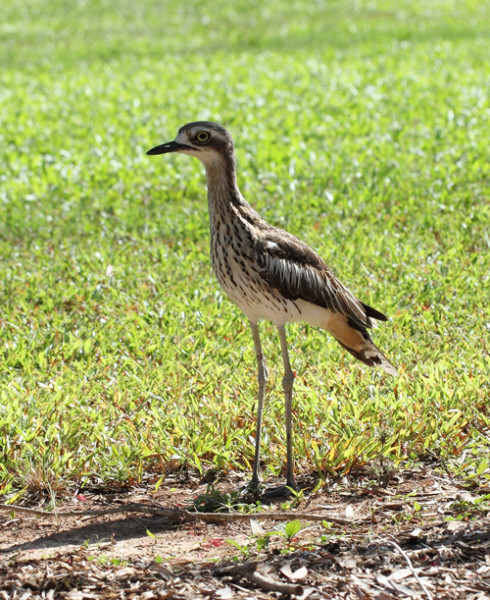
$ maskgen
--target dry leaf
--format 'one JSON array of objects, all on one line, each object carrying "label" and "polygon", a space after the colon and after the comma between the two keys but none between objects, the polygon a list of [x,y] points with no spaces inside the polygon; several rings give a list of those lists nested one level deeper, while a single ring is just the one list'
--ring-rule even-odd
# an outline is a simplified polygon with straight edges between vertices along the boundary
[{"label": "dry leaf", "polygon": [[305,588],[302,595],[298,597],[298,600],[306,600],[307,597],[310,596],[311,593],[315,591],[315,588],[310,587],[306,587],[308,588]]},{"label": "dry leaf", "polygon": [[250,521],[251,530],[253,535],[262,535],[266,532],[265,531],[258,520],[254,518],[251,518]]},{"label": "dry leaf", "polygon": [[228,586],[225,587],[220,589],[218,589],[215,593],[215,595],[222,600],[228,600],[232,598],[233,597],[233,593],[232,589]]},{"label": "dry leaf", "polygon": [[283,575],[289,579],[295,581],[305,578],[308,574],[308,570],[303,566],[293,572],[292,571],[289,563],[284,564],[280,570]]},{"label": "dry leaf", "polygon": [[461,521],[448,521],[446,526],[448,531],[452,532],[457,531],[465,527],[466,526],[465,524],[460,522]]},{"label": "dry leaf", "polygon": [[398,581],[412,575],[412,571],[408,568],[402,568],[394,570],[391,574],[390,577],[391,580]]}]

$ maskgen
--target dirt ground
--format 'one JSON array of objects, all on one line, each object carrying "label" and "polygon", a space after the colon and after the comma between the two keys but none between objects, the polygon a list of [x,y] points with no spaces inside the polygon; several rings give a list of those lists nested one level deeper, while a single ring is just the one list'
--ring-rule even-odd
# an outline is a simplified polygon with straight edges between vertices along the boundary
[{"label": "dirt ground", "polygon": [[[281,527],[278,521],[249,519],[216,524],[175,520],[124,512],[101,517],[49,517],[0,510],[0,599],[60,598],[73,600],[94,599],[116,599],[273,598],[387,600],[402,598],[483,600],[490,598],[490,531],[489,502],[483,499],[490,489],[469,489],[427,467],[396,474],[386,486],[382,487],[363,477],[326,484],[315,493],[306,493],[299,505],[289,509],[291,521],[299,517],[302,528],[290,541],[278,534],[265,535]],[[116,493],[83,492],[59,505],[57,511],[120,508],[131,503],[156,504],[167,507],[191,507],[196,497],[207,493],[207,484],[169,477],[158,490],[138,488]],[[313,522],[296,514],[337,515],[339,522]],[[227,480],[215,481],[215,489],[229,491],[241,482]],[[264,505],[264,511],[285,509],[280,504]],[[266,549],[260,549],[260,539],[270,540]]]}]

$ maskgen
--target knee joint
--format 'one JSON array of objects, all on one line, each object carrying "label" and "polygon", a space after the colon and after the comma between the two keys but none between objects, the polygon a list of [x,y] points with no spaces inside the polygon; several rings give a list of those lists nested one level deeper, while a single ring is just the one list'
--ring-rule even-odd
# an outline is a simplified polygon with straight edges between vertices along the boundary
[{"label": "knee joint", "polygon": [[288,391],[292,389],[295,377],[292,371],[289,371],[284,374],[282,381],[283,390]]},{"label": "knee joint", "polygon": [[262,358],[263,359],[259,361],[258,370],[258,376],[259,380],[265,383],[268,379],[268,370],[264,359]]}]

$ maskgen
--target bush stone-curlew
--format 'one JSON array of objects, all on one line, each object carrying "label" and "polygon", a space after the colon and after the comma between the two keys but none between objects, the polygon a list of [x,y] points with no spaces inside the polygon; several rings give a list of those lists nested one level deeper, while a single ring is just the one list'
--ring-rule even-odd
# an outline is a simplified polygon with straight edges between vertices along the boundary
[{"label": "bush stone-curlew", "polygon": [[206,167],[211,239],[211,256],[214,273],[228,297],[244,312],[250,322],[258,364],[258,403],[254,466],[250,489],[259,489],[260,438],[264,399],[268,374],[260,339],[258,325],[259,319],[268,319],[276,325],[279,333],[284,370],[282,382],[285,399],[287,458],[286,486],[295,488],[292,437],[291,410],[294,375],[290,366],[285,331],[285,323],[304,321],[328,331],[349,352],[367,365],[381,367],[390,374],[397,375],[396,369],[371,340],[368,331],[373,325],[372,319],[386,321],[387,316],[358,300],[335,276],[319,255],[305,243],[287,232],[269,224],[254,210],[241,194],[236,181],[236,167],[233,141],[228,131],[218,124],[207,122],[193,122],[181,127],[175,140],[155,147],[146,153],[152,155],[175,152],[191,155],[199,159]]}]

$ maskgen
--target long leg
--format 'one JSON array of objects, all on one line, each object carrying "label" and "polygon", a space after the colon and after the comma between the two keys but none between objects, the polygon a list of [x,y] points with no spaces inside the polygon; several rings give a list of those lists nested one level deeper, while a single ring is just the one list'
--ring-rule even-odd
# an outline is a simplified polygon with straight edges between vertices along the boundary
[{"label": "long leg", "polygon": [[260,443],[263,409],[268,373],[260,339],[259,330],[257,324],[250,321],[253,337],[258,366],[258,383],[259,387],[258,394],[257,424],[256,429],[255,452],[252,479],[250,485],[252,489],[259,487],[260,480],[259,477],[260,451]]},{"label": "long leg", "polygon": [[294,377],[294,373],[292,372],[289,360],[285,330],[285,325],[278,326],[284,370],[284,375],[282,380],[282,384],[284,392],[285,402],[286,433],[287,451],[287,476],[286,485],[293,488],[297,488],[294,478],[294,464],[292,442],[292,396]]}]

